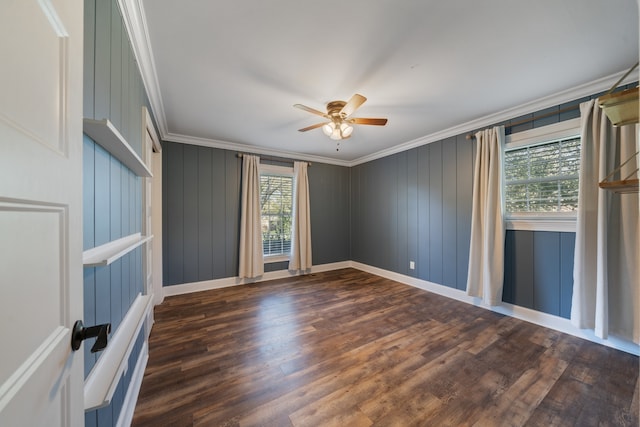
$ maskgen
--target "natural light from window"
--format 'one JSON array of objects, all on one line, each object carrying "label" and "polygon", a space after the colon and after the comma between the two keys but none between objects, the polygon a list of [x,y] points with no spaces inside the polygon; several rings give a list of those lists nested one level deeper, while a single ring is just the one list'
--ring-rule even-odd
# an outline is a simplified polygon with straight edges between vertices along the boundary
[{"label": "natural light from window", "polygon": [[282,256],[286,256],[290,255],[291,245],[292,206],[293,198],[293,177],[289,174],[284,175],[271,172],[262,172],[260,178],[261,210],[261,226],[263,238],[263,253],[265,257]]},{"label": "natural light from window", "polygon": [[508,229],[543,231],[575,231],[575,222],[578,203],[580,160],[580,122],[577,118],[517,133],[507,136],[504,149],[503,178],[504,211]]}]

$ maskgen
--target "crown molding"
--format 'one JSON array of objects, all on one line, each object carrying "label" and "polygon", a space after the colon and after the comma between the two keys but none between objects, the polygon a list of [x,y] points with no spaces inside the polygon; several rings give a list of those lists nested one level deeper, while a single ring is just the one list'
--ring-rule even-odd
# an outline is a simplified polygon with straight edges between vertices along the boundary
[{"label": "crown molding", "polygon": [[[159,131],[162,140],[272,156],[294,158],[307,161],[351,167],[444,139],[480,129],[517,117],[555,106],[607,90],[623,76],[626,70],[521,105],[484,116],[389,148],[349,161],[320,156],[307,155],[300,153],[267,149],[255,146],[169,133],[150,42],[142,0],[118,0],[118,2],[134,53]],[[638,73],[633,73],[619,84],[626,84],[638,81]]]},{"label": "crown molding", "polygon": [[161,95],[155,64],[143,7],[142,0],[117,0],[123,19],[124,23],[142,79],[159,132],[162,139],[168,132],[166,117]]},{"label": "crown molding", "polygon": [[169,142],[181,143],[241,152],[241,153],[254,154],[300,160],[316,163],[328,164],[347,167],[351,167],[351,162],[320,156],[309,155],[302,153],[280,150],[274,150],[252,145],[235,143],[224,141],[189,136],[177,134],[169,133],[162,139]]},{"label": "crown molding", "polygon": [[[570,89],[492,114],[440,131],[395,146],[351,161],[349,166],[354,166],[434,142],[473,131],[500,123],[518,117],[588,96],[610,89],[626,72],[625,70]],[[633,73],[619,84],[626,84],[638,81],[638,75]]]}]

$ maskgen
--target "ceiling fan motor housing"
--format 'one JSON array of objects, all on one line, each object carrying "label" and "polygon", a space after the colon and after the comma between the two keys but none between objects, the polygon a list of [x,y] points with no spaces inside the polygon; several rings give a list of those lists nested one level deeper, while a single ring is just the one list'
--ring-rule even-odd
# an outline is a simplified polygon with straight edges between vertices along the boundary
[{"label": "ceiling fan motor housing", "polygon": [[346,104],[346,102],[344,101],[332,101],[327,104],[327,114],[332,117],[334,121],[336,120],[340,121],[346,117],[346,115],[341,114],[341,111]]}]

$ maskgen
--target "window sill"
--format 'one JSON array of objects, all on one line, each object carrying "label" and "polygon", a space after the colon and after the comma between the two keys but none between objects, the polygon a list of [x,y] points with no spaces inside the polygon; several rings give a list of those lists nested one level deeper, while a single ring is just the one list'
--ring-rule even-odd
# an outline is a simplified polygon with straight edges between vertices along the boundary
[{"label": "window sill", "polygon": [[575,217],[571,219],[506,219],[505,222],[507,230],[542,231],[559,232],[576,232],[576,222]]},{"label": "window sill", "polygon": [[289,261],[290,257],[289,255],[276,255],[274,256],[265,256],[264,259],[264,264],[276,263],[281,262]]}]

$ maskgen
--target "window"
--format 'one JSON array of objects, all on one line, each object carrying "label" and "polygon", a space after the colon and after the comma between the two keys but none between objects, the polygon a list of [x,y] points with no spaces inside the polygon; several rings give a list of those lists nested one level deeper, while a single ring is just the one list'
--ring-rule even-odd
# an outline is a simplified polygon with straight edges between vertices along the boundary
[{"label": "window", "polygon": [[504,191],[505,211],[508,228],[556,231],[572,231],[575,227],[575,218],[578,201],[578,184],[580,161],[580,152],[579,119],[576,119],[512,135],[508,138],[504,152]]},{"label": "window", "polygon": [[260,165],[261,225],[263,237],[263,255],[272,262],[288,259],[291,248],[291,235],[293,196],[293,169],[267,165]]}]

